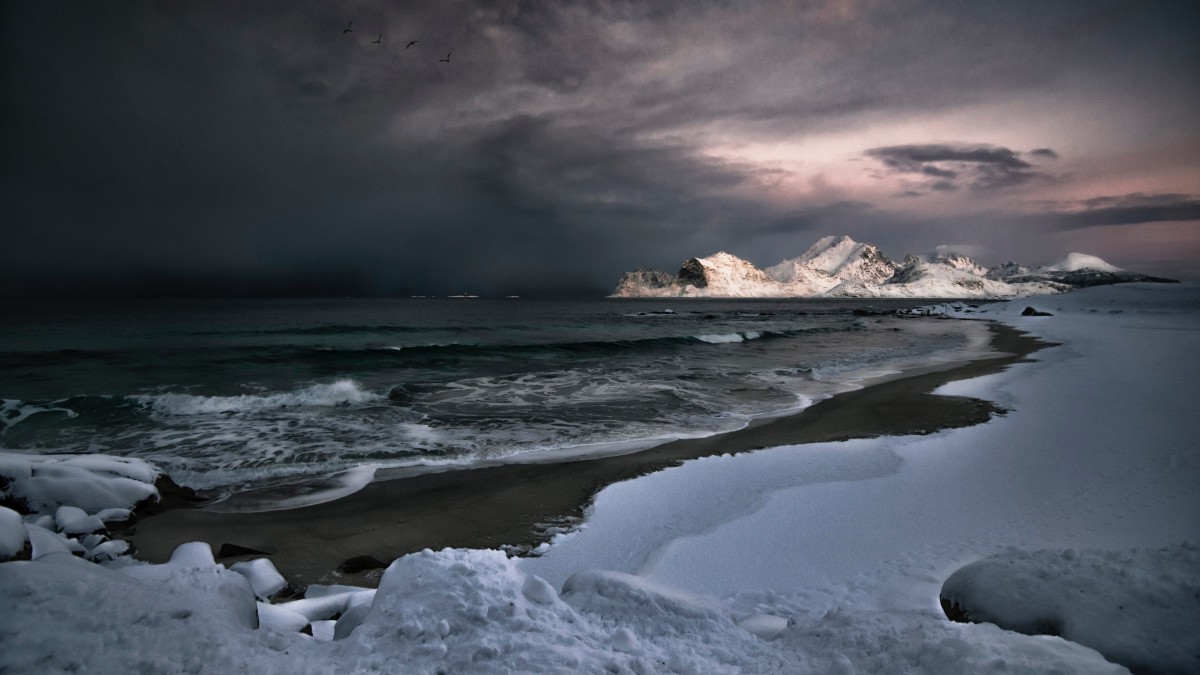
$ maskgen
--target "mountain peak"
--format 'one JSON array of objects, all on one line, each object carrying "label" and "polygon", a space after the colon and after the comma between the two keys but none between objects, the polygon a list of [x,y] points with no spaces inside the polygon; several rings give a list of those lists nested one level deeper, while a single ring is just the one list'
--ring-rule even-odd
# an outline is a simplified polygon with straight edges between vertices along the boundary
[{"label": "mountain peak", "polygon": [[1078,252],[1071,252],[1062,260],[1055,264],[1042,268],[1046,271],[1073,272],[1087,269],[1108,272],[1118,272],[1124,270],[1110,264],[1098,257]]},{"label": "mountain peak", "polygon": [[773,278],[785,282],[805,275],[801,272],[801,268],[824,273],[841,281],[860,281],[872,283],[881,283],[893,275],[897,266],[873,245],[860,243],[845,235],[822,237],[799,256],[767,269],[767,273]]}]

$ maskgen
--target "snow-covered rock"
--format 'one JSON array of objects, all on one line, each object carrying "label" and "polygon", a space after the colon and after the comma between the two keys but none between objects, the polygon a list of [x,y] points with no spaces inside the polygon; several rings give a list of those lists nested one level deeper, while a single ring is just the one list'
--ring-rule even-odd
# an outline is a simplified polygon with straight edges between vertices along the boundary
[{"label": "snow-covered rock", "polygon": [[0,496],[25,504],[32,513],[51,513],[65,503],[91,514],[110,508],[131,509],[139,503],[158,500],[159,494],[154,484],[159,475],[158,470],[144,460],[103,455],[33,455],[0,451]]},{"label": "snow-covered rock", "polygon": [[1003,628],[1031,635],[1055,635],[1093,648],[1111,660],[1123,664],[1135,672],[1196,672],[1200,664],[1200,546],[1187,543],[1158,549],[1104,550],[1045,550],[1034,552],[1013,550],[984,558],[953,573],[943,586],[942,599],[948,614],[956,614],[964,620],[994,623]]},{"label": "snow-covered rock", "polygon": [[307,617],[309,621],[327,620],[336,618],[354,606],[371,603],[376,593],[374,589],[360,589],[360,590],[323,594],[309,595],[303,599],[286,602],[278,605],[303,616]]},{"label": "snow-covered rock", "polygon": [[249,582],[255,594],[259,599],[266,600],[282,590],[286,587],[286,580],[266,557],[233,564],[229,569],[244,576]]},{"label": "snow-covered rock", "polygon": [[0,562],[13,558],[24,548],[27,537],[25,525],[19,513],[0,505]]}]

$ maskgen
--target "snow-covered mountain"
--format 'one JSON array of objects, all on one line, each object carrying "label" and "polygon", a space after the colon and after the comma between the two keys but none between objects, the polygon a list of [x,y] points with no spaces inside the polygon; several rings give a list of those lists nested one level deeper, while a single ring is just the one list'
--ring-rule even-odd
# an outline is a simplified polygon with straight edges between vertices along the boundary
[{"label": "snow-covered mountain", "polygon": [[967,256],[951,253],[927,257],[909,255],[898,265],[871,244],[856,242],[848,236],[827,236],[817,241],[800,255],[764,269],[724,251],[704,258],[690,258],[675,275],[655,270],[641,269],[624,274],[611,297],[710,297],[714,298],[825,297],[992,298],[1007,298],[1060,293],[1077,287],[1133,281],[1172,281],[1126,272],[1096,257],[1074,252],[1055,265],[1036,268],[1009,262],[987,269]]},{"label": "snow-covered mountain", "polygon": [[798,257],[784,261],[765,270],[770,277],[782,283],[793,283],[797,281],[824,279],[819,273],[824,273],[832,282],[829,289],[841,281],[858,281],[876,284],[881,283],[892,277],[899,267],[873,245],[857,242],[846,236],[827,236],[819,240]]},{"label": "snow-covered mountain", "polygon": [[1045,271],[1074,272],[1087,269],[1105,272],[1123,272],[1121,268],[1116,267],[1097,257],[1077,252],[1071,252],[1063,260],[1053,265],[1041,268]]}]

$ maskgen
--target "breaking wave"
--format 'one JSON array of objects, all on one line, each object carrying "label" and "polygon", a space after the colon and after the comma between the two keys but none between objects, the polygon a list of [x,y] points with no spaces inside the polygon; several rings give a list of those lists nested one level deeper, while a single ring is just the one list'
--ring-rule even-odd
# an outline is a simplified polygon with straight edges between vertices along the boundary
[{"label": "breaking wave", "polygon": [[719,334],[701,335],[695,336],[695,339],[703,342],[713,344],[736,343],[757,339],[763,337],[763,333],[755,331],[741,333]]},{"label": "breaking wave", "polygon": [[345,379],[329,383],[312,385],[295,391],[258,395],[250,394],[231,396],[204,396],[176,393],[139,396],[134,399],[152,408],[155,412],[171,415],[197,415],[234,412],[252,412],[293,407],[325,407],[369,403],[385,400],[384,396],[364,389],[352,380]]}]

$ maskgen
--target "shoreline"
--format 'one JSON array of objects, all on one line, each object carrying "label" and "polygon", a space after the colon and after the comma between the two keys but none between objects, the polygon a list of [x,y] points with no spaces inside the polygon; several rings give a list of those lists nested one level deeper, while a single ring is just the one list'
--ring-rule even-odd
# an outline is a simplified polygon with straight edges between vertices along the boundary
[{"label": "shoreline", "polygon": [[[919,434],[983,423],[1004,409],[978,399],[934,395],[929,392],[946,383],[1001,371],[1050,345],[1002,323],[989,322],[991,355],[959,365],[917,369],[818,402],[798,413],[759,420],[739,430],[723,434],[667,442],[639,452],[550,463],[511,463],[374,480],[358,491],[335,500],[288,510],[241,513],[212,511],[182,502],[168,503],[116,535],[136,545],[140,560],[165,562],[179,543],[205,541],[217,552],[227,543],[269,554],[276,567],[295,588],[315,583],[339,583],[374,587],[383,568],[337,572],[346,561],[368,555],[380,564],[425,548],[513,548],[525,552],[552,538],[555,524],[578,523],[597,492],[606,486],[705,456],[740,453],[764,448],[874,437]],[[227,563],[253,556],[221,557]]]}]

